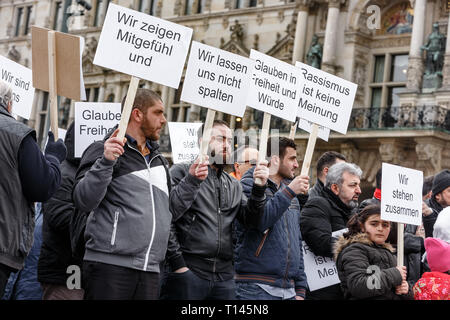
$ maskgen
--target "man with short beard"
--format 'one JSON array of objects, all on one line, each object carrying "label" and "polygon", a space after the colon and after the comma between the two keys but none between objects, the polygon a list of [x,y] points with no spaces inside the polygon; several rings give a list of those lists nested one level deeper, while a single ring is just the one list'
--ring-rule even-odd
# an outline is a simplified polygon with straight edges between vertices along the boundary
[{"label": "man with short beard", "polygon": [[169,210],[169,191],[170,183],[167,160],[161,155],[157,141],[166,122],[163,102],[155,92],[147,89],[138,89],[135,98],[124,140],[117,138],[118,129],[107,134],[103,141],[93,142],[83,154],[76,176],[73,193],[73,202],[80,211],[91,213],[87,219],[85,232],[86,248],[83,264],[83,287],[85,291],[85,299],[92,300],[102,299],[113,300],[138,300],[157,299],[159,295],[159,267],[165,256],[172,216]]},{"label": "man with short beard", "polygon": [[[352,210],[358,206],[358,198],[361,193],[360,184],[361,170],[357,165],[349,163],[338,163],[330,167],[326,179],[325,186],[319,197],[314,197],[309,199],[302,210],[301,219],[301,232],[304,240],[314,254],[318,256],[333,258],[333,248],[335,240],[332,236],[333,232],[346,228],[347,223],[352,214]],[[339,284],[331,286],[314,291],[307,291],[306,295],[306,299],[317,300],[328,300],[343,299],[343,295]]]},{"label": "man with short beard", "polygon": [[244,225],[255,227],[265,223],[264,209],[266,184],[269,173],[266,160],[257,165],[253,174],[253,180],[260,179],[262,184],[255,183],[248,197],[244,195],[239,181],[223,171],[226,159],[230,157],[232,134],[227,122],[215,120],[211,130],[211,139],[208,145],[210,159],[202,162],[198,159],[192,163],[182,163],[174,165],[170,171],[172,182],[172,189],[170,195],[170,207],[173,217],[173,225],[167,255],[167,260],[172,272],[168,274],[162,287],[162,298],[181,300],[233,300],[235,296],[235,289],[233,263],[232,224],[236,218]]},{"label": "man with short beard", "polygon": [[[239,300],[304,300],[307,284],[304,269],[302,246],[302,238],[300,232],[300,207],[309,198],[306,194],[309,186],[309,179],[307,175],[294,177],[295,172],[298,167],[296,145],[293,140],[283,137],[270,137],[267,146],[267,155],[270,159],[269,166],[270,173],[266,193],[267,201],[265,207],[266,224],[261,224],[256,228],[248,228],[237,222],[237,229],[238,239],[236,249],[236,261],[235,265],[237,288],[236,295]],[[248,196],[253,186],[252,168],[242,178],[241,183],[245,192]]]}]

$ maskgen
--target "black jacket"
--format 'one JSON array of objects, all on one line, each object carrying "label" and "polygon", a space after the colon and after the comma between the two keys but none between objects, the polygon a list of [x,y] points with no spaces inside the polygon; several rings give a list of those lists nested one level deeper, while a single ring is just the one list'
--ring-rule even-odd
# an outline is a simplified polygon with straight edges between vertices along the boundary
[{"label": "black jacket", "polygon": [[424,202],[433,210],[431,214],[427,216],[423,216],[422,220],[425,231],[425,237],[433,237],[433,235],[434,225],[437,219],[438,215],[443,209],[443,207],[433,198],[435,197],[432,197],[428,199]]},{"label": "black jacket", "polygon": [[414,225],[406,224],[404,234],[404,262],[407,267],[407,280],[411,289],[418,280],[419,280],[423,273],[422,263],[421,261],[422,257],[425,252],[424,242],[424,238],[416,235],[416,232],[418,227]]},{"label": "black jacket", "polygon": [[315,197],[320,196],[324,188],[324,185],[321,180],[317,179],[316,183],[309,191],[309,197]]},{"label": "black jacket", "polygon": [[[320,196],[309,198],[301,212],[300,226],[303,239],[316,256],[333,257],[333,246],[335,241],[332,237],[332,232],[338,231],[347,227],[347,223],[352,214],[351,209],[347,206],[328,188],[324,188]],[[316,299],[320,300],[339,299],[343,298],[339,284],[312,291],[307,291],[307,299]]]},{"label": "black jacket", "polygon": [[57,284],[65,286],[67,278],[67,267],[71,265],[77,264],[72,257],[69,230],[70,217],[75,207],[72,201],[72,190],[77,169],[80,162],[80,158],[74,158],[74,122],[69,127],[65,139],[65,143],[68,151],[66,159],[61,165],[61,169],[62,179],[60,187],[54,195],[42,205],[43,217],[43,223],[42,232],[43,240],[38,265],[38,278],[39,282]]},{"label": "black jacket", "polygon": [[335,257],[338,273],[345,299],[354,300],[364,299],[377,300],[408,300],[412,299],[412,291],[410,286],[408,295],[396,295],[395,290],[402,282],[402,278],[400,273],[396,267],[397,263],[393,248],[390,244],[378,245],[372,242],[365,233],[359,233],[348,238],[340,237],[335,246]]},{"label": "black jacket", "polygon": [[170,173],[172,180],[172,189],[170,195],[170,207],[173,217],[173,225],[170,236],[167,257],[173,271],[186,265],[200,276],[211,276],[215,273],[220,273],[228,277],[233,277],[233,266],[232,223],[236,217],[242,225],[258,227],[260,223],[265,224],[262,220],[264,211],[266,186],[261,187],[254,184],[249,200],[244,194],[240,182],[223,171],[217,171],[209,166],[207,179],[202,181],[188,174],[190,163],[175,164],[171,169]]}]

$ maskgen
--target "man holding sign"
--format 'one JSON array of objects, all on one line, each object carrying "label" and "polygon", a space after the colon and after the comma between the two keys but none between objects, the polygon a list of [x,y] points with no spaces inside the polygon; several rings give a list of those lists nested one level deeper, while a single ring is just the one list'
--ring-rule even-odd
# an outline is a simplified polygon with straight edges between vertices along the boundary
[{"label": "man holding sign", "polygon": [[[264,216],[257,228],[253,227],[247,228],[237,222],[238,237],[236,251],[236,263],[237,299],[242,300],[278,300],[291,299],[304,300],[307,285],[302,252],[302,241],[300,231],[300,206],[306,202],[309,183],[309,176],[294,177],[294,172],[298,167],[296,145],[293,140],[283,137],[270,137],[267,146],[267,155],[270,159],[269,167],[271,172],[266,191],[267,199]],[[254,183],[252,177],[253,169],[250,169],[241,180],[245,194],[249,196]],[[274,150],[271,145],[277,145],[279,150]],[[292,180],[289,184],[285,183],[285,179]]]},{"label": "man holding sign", "polygon": [[77,173],[73,196],[74,204],[79,210],[91,213],[87,219],[85,237],[87,241],[83,269],[85,299],[157,299],[159,283],[159,264],[164,260],[172,217],[169,211],[169,189],[170,183],[166,159],[159,152],[157,143],[163,126],[166,122],[164,115],[164,106],[159,96],[151,90],[138,88],[126,133],[126,139],[117,139],[118,130],[108,134],[104,140],[93,143],[84,153]]},{"label": "man holding sign", "polygon": [[34,202],[40,202],[49,199],[58,188],[61,180],[60,163],[66,158],[66,147],[61,139],[55,142],[53,134],[49,132],[49,138],[44,157],[36,142],[36,134],[34,130],[15,120],[11,115],[13,94],[11,88],[0,80],[0,170],[2,174],[0,181],[0,194],[4,195],[0,203],[0,253],[0,295],[1,297],[10,273],[22,269],[27,255],[32,246],[34,226]]},{"label": "man holding sign", "polygon": [[254,184],[248,199],[243,193],[240,183],[223,170],[226,159],[230,157],[232,135],[227,123],[217,119],[213,124],[211,132],[211,138],[208,146],[211,164],[207,161],[199,164],[199,158],[193,163],[176,164],[171,169],[171,174],[173,187],[170,196],[170,202],[174,225],[170,240],[167,256],[171,268],[173,272],[169,274],[163,289],[163,296],[172,299],[180,300],[189,299],[202,300],[207,299],[230,300],[235,298],[234,270],[233,272],[232,224],[236,217],[242,225],[257,227],[261,222],[264,212],[266,182],[268,178],[269,173],[265,163],[257,165],[253,175],[253,179],[261,179],[262,185]]},{"label": "man holding sign", "polygon": [[[352,210],[358,206],[358,198],[361,193],[360,184],[360,179],[362,172],[360,168],[354,164],[344,162],[335,164],[329,168],[324,189],[319,197],[313,197],[309,199],[302,210],[301,231],[304,240],[314,254],[318,256],[333,258],[332,250],[335,240],[332,236],[333,232],[341,230],[345,228],[352,214]],[[339,284],[337,284],[314,291],[307,291],[306,299],[319,300],[329,300],[342,299],[343,297]]]}]

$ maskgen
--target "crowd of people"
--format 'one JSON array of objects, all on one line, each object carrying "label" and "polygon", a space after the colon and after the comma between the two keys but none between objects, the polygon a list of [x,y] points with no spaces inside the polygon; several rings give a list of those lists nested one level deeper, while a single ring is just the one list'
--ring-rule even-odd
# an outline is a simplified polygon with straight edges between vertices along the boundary
[{"label": "crowd of people", "polygon": [[[307,175],[295,175],[299,168],[296,142],[286,137],[273,136],[268,140],[266,160],[258,161],[258,150],[244,145],[234,152],[230,169],[226,162],[232,149],[232,132],[226,121],[214,120],[207,155],[192,162],[170,165],[158,148],[160,133],[166,122],[162,99],[150,89],[138,89],[124,140],[119,138],[117,128],[87,148],[80,159],[74,156],[74,122],[69,126],[64,142],[60,139],[56,141],[51,133],[43,154],[37,144],[35,131],[11,117],[12,91],[6,84],[0,82],[0,193],[0,294],[4,299],[87,300],[115,299],[222,300],[327,300],[358,299],[411,300],[450,299],[450,169],[423,180],[423,226],[404,225],[404,266],[398,266],[396,257],[397,225],[381,219],[381,168],[377,174],[373,199],[360,199],[362,170],[338,152],[328,151],[321,155],[316,165],[317,179],[314,186]],[[334,259],[340,283],[310,291],[305,270],[303,241],[314,255]],[[340,237],[332,236],[335,231],[344,231]]]}]

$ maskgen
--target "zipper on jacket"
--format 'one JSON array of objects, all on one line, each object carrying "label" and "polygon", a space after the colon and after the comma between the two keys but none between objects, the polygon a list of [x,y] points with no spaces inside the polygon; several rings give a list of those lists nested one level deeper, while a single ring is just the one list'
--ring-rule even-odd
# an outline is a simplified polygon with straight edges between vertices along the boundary
[{"label": "zipper on jacket", "polygon": [[255,257],[258,257],[259,256],[264,244],[269,232],[269,229],[267,229],[264,231],[264,235],[255,253]]},{"label": "zipper on jacket", "polygon": [[[147,252],[146,252],[144,264],[143,269],[143,271],[146,271],[149,258],[149,256],[154,239],[155,232],[156,228],[156,222],[155,209],[153,193],[152,189],[152,185],[150,181],[148,181],[150,190],[150,194],[152,203],[152,216],[153,220],[152,233],[150,241]],[[150,172],[151,164],[154,159],[161,156],[160,154],[155,155],[147,164],[147,161],[143,155],[139,151],[128,144],[129,147],[133,150],[140,154],[144,161],[147,166],[147,170]]]},{"label": "zipper on jacket", "polygon": [[111,238],[111,245],[112,247],[115,243],[116,237],[117,226],[119,218],[119,211],[116,211],[115,214],[113,228],[113,230]]},{"label": "zipper on jacket", "polygon": [[284,286],[284,280],[287,280],[288,273],[290,261],[290,236],[288,228],[287,219],[287,217],[285,213],[284,215],[285,225],[287,237],[288,246],[287,251],[287,261],[285,275],[283,281],[283,288]]},{"label": "zipper on jacket", "polygon": [[[216,271],[216,265],[217,259],[219,255],[221,247],[221,210],[220,205],[221,207],[220,191],[220,180],[219,180],[216,175],[215,178],[218,182],[218,186],[219,188],[215,188],[217,202],[218,204],[218,212],[217,210],[218,216],[218,247],[217,251],[216,256],[214,259],[213,268],[213,273],[217,272]],[[219,189],[219,193],[217,195],[217,189]]]}]

